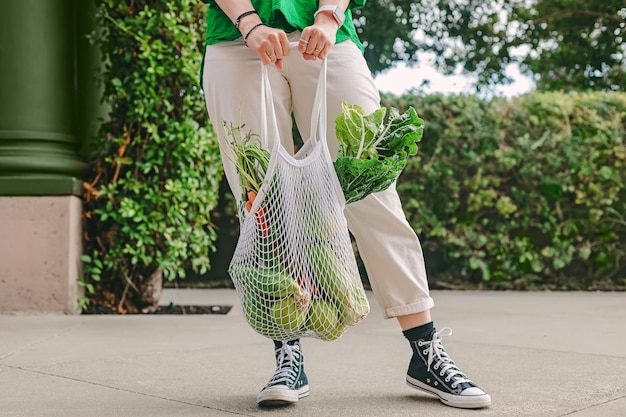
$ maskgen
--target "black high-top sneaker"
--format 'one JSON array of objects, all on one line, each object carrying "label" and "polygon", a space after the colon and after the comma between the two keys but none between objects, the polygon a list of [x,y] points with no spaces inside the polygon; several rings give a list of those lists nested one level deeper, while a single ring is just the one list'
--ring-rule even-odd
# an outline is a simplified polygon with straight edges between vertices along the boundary
[{"label": "black high-top sneaker", "polygon": [[257,404],[266,406],[279,405],[284,405],[298,402],[299,399],[309,395],[309,389],[308,380],[304,370],[304,358],[299,340],[295,340],[287,342],[274,341],[277,367],[275,373],[266,385],[257,396]]},{"label": "black high-top sneaker", "polygon": [[466,376],[454,363],[445,351],[442,342],[442,336],[449,336],[453,333],[450,328],[445,328],[440,331],[432,333],[432,339],[425,338],[414,341],[410,341],[413,352],[407,375],[407,384],[412,387],[438,396],[443,403],[452,407],[465,408],[481,408],[491,405],[491,397],[483,391]]}]

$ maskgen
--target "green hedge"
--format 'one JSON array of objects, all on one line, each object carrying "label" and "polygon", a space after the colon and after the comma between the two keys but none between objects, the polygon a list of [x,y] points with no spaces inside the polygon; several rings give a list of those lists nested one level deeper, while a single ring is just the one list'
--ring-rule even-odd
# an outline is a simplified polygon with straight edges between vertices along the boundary
[{"label": "green hedge", "polygon": [[458,288],[567,289],[626,289],[626,93],[533,93],[508,101],[503,99],[483,100],[471,96],[407,95],[400,97],[384,97],[385,104],[404,109],[411,104],[425,121],[425,131],[418,156],[411,160],[399,180],[398,187],[409,220],[421,238],[425,252],[431,285]]},{"label": "green hedge", "polygon": [[94,35],[93,40],[107,62],[99,80],[104,86],[104,101],[111,109],[98,140],[93,144],[89,159],[90,172],[85,182],[84,224],[85,232],[85,283],[91,296],[83,302],[96,301],[122,312],[154,309],[160,295],[161,281],[184,277],[187,271],[205,272],[211,267],[209,253],[213,250],[216,233],[211,223],[212,210],[216,207],[222,170],[216,138],[209,124],[198,80],[204,33],[204,6],[194,0],[160,0],[126,1],[99,0],[97,15],[100,33]]}]

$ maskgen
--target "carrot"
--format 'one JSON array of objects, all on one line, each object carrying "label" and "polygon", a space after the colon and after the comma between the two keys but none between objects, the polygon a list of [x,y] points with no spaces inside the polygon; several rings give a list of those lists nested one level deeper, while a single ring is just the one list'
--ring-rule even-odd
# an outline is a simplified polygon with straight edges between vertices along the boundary
[{"label": "carrot", "polygon": [[263,234],[263,236],[268,236],[269,232],[269,227],[266,220],[265,215],[267,211],[267,207],[262,207],[254,214],[260,229]]},{"label": "carrot", "polygon": [[257,194],[255,191],[251,190],[250,190],[246,192],[247,197],[245,205],[246,211],[249,213],[253,204]]},{"label": "carrot", "polygon": [[[264,237],[268,236],[269,228],[265,216],[267,212],[267,207],[261,207],[255,214],[255,219]],[[247,200],[245,205],[247,212],[250,212],[257,195],[257,192],[253,190],[249,190],[246,194],[247,194]]]}]

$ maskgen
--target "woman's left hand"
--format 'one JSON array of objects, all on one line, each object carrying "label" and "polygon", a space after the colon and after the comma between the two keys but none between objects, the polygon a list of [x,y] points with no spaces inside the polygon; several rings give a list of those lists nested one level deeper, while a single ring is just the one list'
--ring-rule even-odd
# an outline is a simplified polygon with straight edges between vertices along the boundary
[{"label": "woman's left hand", "polygon": [[335,42],[338,25],[334,18],[325,14],[320,14],[316,19],[315,23],[311,26],[306,27],[302,32],[298,46],[298,51],[302,53],[305,60],[325,59],[330,51]]}]

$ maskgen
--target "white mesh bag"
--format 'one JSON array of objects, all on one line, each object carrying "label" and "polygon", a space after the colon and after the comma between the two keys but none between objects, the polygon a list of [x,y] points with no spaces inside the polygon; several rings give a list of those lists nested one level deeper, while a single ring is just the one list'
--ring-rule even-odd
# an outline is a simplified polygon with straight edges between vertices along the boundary
[{"label": "white mesh bag", "polygon": [[249,211],[240,208],[240,235],[229,270],[240,299],[245,317],[255,331],[273,340],[289,340],[301,337],[314,337],[324,340],[333,340],[341,336],[347,328],[355,324],[368,314],[369,306],[361,281],[343,211],[345,201],[332,162],[325,137],[326,127],[326,60],[322,63],[312,116],[312,136],[293,157],[282,147],[278,132],[266,65],[262,65],[261,143],[266,147],[269,142],[268,129],[274,140],[270,159],[264,180]]}]

